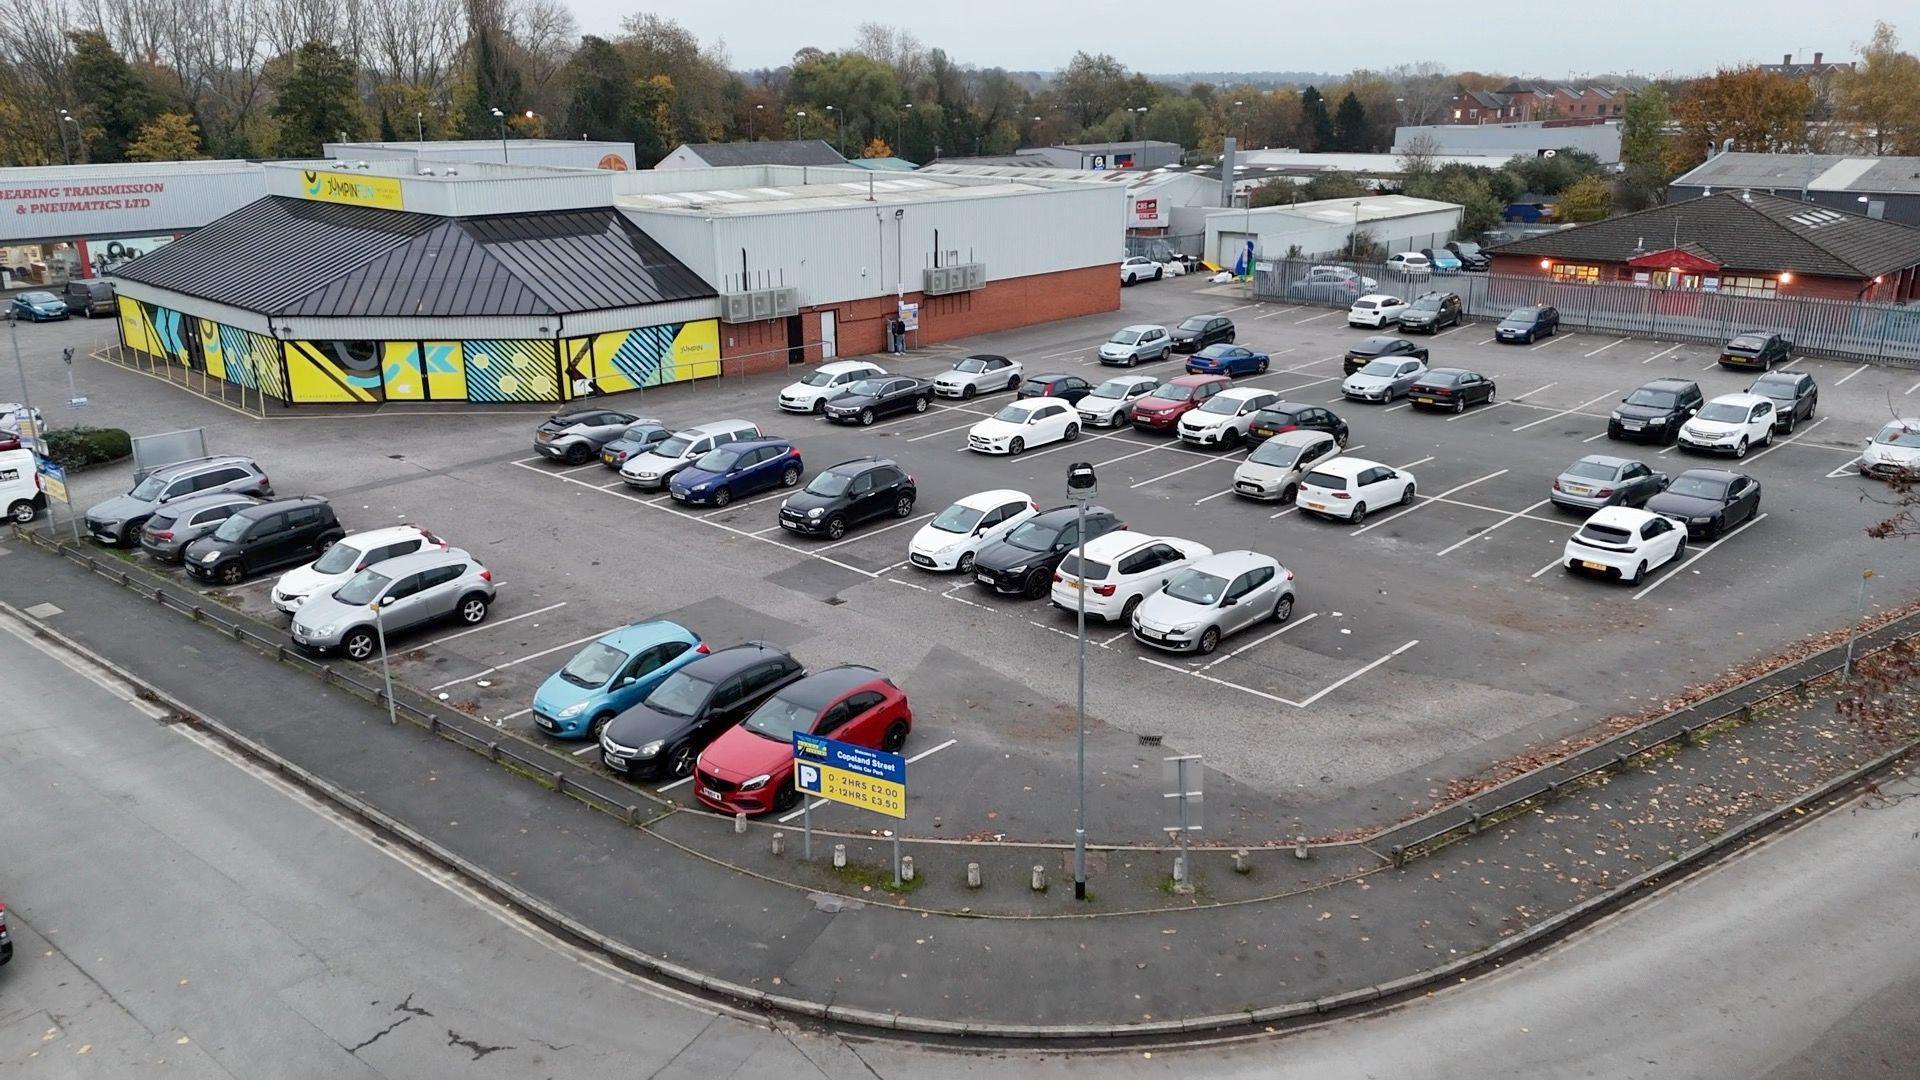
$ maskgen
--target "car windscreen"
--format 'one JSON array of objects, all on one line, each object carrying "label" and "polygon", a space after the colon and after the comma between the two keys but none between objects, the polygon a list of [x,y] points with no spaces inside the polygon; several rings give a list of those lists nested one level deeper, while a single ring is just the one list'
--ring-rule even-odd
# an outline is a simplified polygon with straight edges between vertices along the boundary
[{"label": "car windscreen", "polygon": [[987,365],[985,361],[972,357],[963,359],[954,365],[953,370],[965,373],[979,373],[987,370]]},{"label": "car windscreen", "polygon": [[1366,310],[1371,310],[1377,308],[1377,303],[1370,299],[1363,299],[1355,301],[1353,305],[1353,309]]},{"label": "car windscreen", "polygon": [[848,474],[829,471],[816,475],[803,491],[810,494],[826,497],[836,497],[844,493],[851,484],[853,477]]},{"label": "car windscreen", "polygon": [[744,723],[745,727],[757,734],[782,743],[790,743],[794,732],[810,732],[819,712],[816,707],[802,705],[776,695],[764,703],[751,714]]},{"label": "car windscreen", "polygon": [[1536,308],[1520,308],[1511,312],[1505,321],[1514,321],[1532,323],[1536,318]]},{"label": "car windscreen", "polygon": [[1305,485],[1332,491],[1343,491],[1347,489],[1348,482],[1346,477],[1336,474],[1320,471],[1315,471],[1307,474],[1301,482]]},{"label": "car windscreen", "polygon": [[1211,318],[1207,317],[1191,317],[1180,324],[1179,329],[1197,332],[1205,331]]},{"label": "car windscreen", "polygon": [[1147,400],[1150,404],[1154,399],[1167,402],[1180,402],[1190,400],[1193,395],[1194,387],[1182,385],[1165,385],[1154,390]]},{"label": "car windscreen", "polygon": [[1469,242],[1456,242],[1456,247],[1459,253],[1467,255],[1476,255],[1480,253],[1480,248],[1478,244]]},{"label": "car windscreen", "polygon": [[1248,458],[1250,462],[1282,468],[1290,468],[1298,461],[1304,448],[1298,445],[1271,440],[1260,444]]},{"label": "car windscreen", "polygon": [[1377,360],[1369,362],[1356,373],[1374,376],[1391,377],[1398,373],[1400,366],[1400,361],[1384,360]]},{"label": "car windscreen", "polygon": [[1103,383],[1093,389],[1088,396],[1097,398],[1116,399],[1123,399],[1127,396],[1127,392],[1134,384],[1119,380],[1113,380]]},{"label": "car windscreen", "polygon": [[1920,429],[1910,428],[1896,421],[1887,425],[1875,435],[1873,441],[1882,445],[1913,448],[1920,448]]},{"label": "car windscreen", "polygon": [[1633,539],[1633,534],[1627,530],[1603,524],[1589,522],[1582,527],[1578,534],[1581,538],[1594,540],[1610,544],[1627,544]]},{"label": "car windscreen", "polygon": [[1123,330],[1116,333],[1109,339],[1111,343],[1126,345],[1136,344],[1140,339],[1140,333],[1129,330]]},{"label": "car windscreen", "polygon": [[646,697],[645,704],[652,709],[673,716],[688,717],[696,715],[708,698],[713,688],[712,684],[682,669],[674,672]]},{"label": "car windscreen", "polygon": [[886,380],[878,379],[861,379],[849,385],[846,390],[853,395],[878,396],[886,384]]},{"label": "car windscreen", "polygon": [[1016,424],[1026,424],[1031,417],[1033,409],[1018,405],[1007,405],[993,415],[993,419]]},{"label": "car windscreen", "polygon": [[1726,348],[1730,350],[1757,351],[1766,345],[1766,340],[1762,335],[1748,334],[1736,336],[1728,342]]},{"label": "car windscreen", "polygon": [[1245,402],[1241,399],[1233,398],[1223,394],[1212,397],[1197,410],[1202,413],[1233,415],[1237,413]]},{"label": "car windscreen", "polygon": [[1684,475],[1674,480],[1667,490],[1670,494],[1716,500],[1724,498],[1727,488],[1727,482],[1699,476]]},{"label": "car windscreen", "polygon": [[1350,348],[1349,352],[1356,355],[1378,355],[1393,347],[1398,339],[1381,337],[1371,337]]},{"label": "car windscreen", "polygon": [[958,534],[968,534],[986,515],[982,510],[960,504],[954,504],[939,514],[931,523],[932,527],[941,531]]},{"label": "car windscreen", "polygon": [[1709,421],[1728,423],[1736,423],[1745,422],[1749,415],[1749,406],[1722,402],[1710,402],[1698,412],[1698,418]]},{"label": "car windscreen", "polygon": [[1081,568],[1082,564],[1076,554],[1068,554],[1059,568],[1061,574],[1083,578],[1090,581],[1103,581],[1111,571],[1111,564],[1092,559],[1086,560],[1084,574]]},{"label": "car windscreen", "polygon": [[1598,462],[1581,460],[1566,469],[1566,475],[1588,479],[1605,480],[1614,480],[1617,475],[1617,466]]},{"label": "car windscreen", "polygon": [[[344,604],[363,606],[373,603],[391,583],[392,578],[371,568],[356,575],[332,594],[334,599]],[[237,520],[230,517],[229,521]]]},{"label": "car windscreen", "polygon": [[740,449],[729,447],[714,449],[703,455],[692,463],[693,468],[704,471],[718,473],[730,472],[734,467],[743,453]]},{"label": "car windscreen", "polygon": [[253,518],[237,515],[226,518],[213,533],[215,539],[228,542],[237,541],[244,537],[247,531],[254,522]]},{"label": "car windscreen", "polygon": [[157,474],[151,474],[134,487],[129,493],[133,498],[148,501],[157,500],[164,491],[168,483],[166,479]]},{"label": "car windscreen", "polygon": [[1409,310],[1421,312],[1438,312],[1442,306],[1442,299],[1435,297],[1423,297],[1413,302]]},{"label": "car windscreen", "polygon": [[350,542],[342,541],[334,544],[313,564],[313,570],[319,573],[332,575],[344,573],[352,568],[365,552]]},{"label": "car windscreen", "polygon": [[657,455],[676,458],[686,453],[694,440],[688,436],[674,435],[658,444],[651,452]]},{"label": "car windscreen", "polygon": [[1167,594],[1181,600],[1200,605],[1209,606],[1217,604],[1228,585],[1228,581],[1224,578],[1193,569],[1186,569],[1174,577],[1164,589]]},{"label": "car windscreen", "polygon": [[565,680],[575,685],[588,689],[602,687],[618,672],[628,659],[628,654],[605,643],[595,642],[587,646],[562,668],[559,674]]},{"label": "car windscreen", "polygon": [[817,387],[829,386],[837,376],[836,374],[820,370],[816,370],[803,377],[800,381],[802,385]]},{"label": "car windscreen", "polygon": [[1678,404],[1678,394],[1674,392],[1642,388],[1635,390],[1626,400],[1624,404],[1669,410]]},{"label": "car windscreen", "polygon": [[622,433],[622,439],[637,441],[644,441],[651,433],[663,430],[657,422],[649,421],[639,421],[627,426]]},{"label": "car windscreen", "polygon": [[1016,546],[1030,551],[1043,552],[1050,551],[1063,527],[1030,520],[1017,528],[1008,537],[1008,542]]},{"label": "car windscreen", "polygon": [[53,294],[46,292],[30,292],[22,294],[21,299],[30,304],[41,304],[53,302],[57,299]]}]

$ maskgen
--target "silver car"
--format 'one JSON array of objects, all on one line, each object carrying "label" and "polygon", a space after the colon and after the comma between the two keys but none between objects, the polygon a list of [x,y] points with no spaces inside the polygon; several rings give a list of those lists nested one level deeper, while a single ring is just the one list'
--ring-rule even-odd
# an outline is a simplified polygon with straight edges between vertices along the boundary
[{"label": "silver car", "polygon": [[1172,341],[1168,330],[1163,326],[1152,324],[1138,324],[1122,328],[1099,347],[1098,360],[1101,364],[1130,366],[1145,360],[1166,360],[1172,353]]},{"label": "silver car", "polygon": [[940,396],[958,398],[971,398],[981,393],[989,393],[1002,390],[1017,390],[1023,376],[1023,365],[1004,356],[984,353],[967,356],[956,362],[950,370],[941,373],[932,380],[933,393]]},{"label": "silver car", "polygon": [[1337,455],[1340,446],[1328,432],[1296,428],[1262,441],[1235,470],[1233,488],[1236,494],[1247,498],[1292,504],[1297,496],[1299,482],[1315,465]]},{"label": "silver car", "polygon": [[[388,560],[362,571],[333,591],[312,596],[295,612],[290,631],[294,644],[316,652],[341,651],[347,658],[364,662],[378,650],[378,629],[388,635],[448,618],[473,626],[483,622],[496,593],[490,572],[463,549],[429,549]],[[375,609],[379,614],[380,628],[375,628]]]},{"label": "silver car", "polygon": [[583,465],[593,460],[606,445],[622,437],[630,426],[642,419],[627,413],[596,407],[586,407],[560,413],[543,422],[535,431],[532,447],[543,456],[572,465]]},{"label": "silver car", "polygon": [[1139,605],[1132,618],[1133,637],[1146,644],[1171,651],[1211,654],[1224,637],[1265,620],[1284,623],[1291,615],[1295,601],[1294,574],[1274,558],[1248,550],[1233,550],[1198,559]]},{"label": "silver car", "polygon": [[159,506],[187,496],[220,492],[270,497],[274,492],[268,477],[252,459],[238,456],[217,456],[191,460],[163,466],[147,474],[129,492],[93,505],[85,512],[86,531],[97,540],[111,546],[137,543],[140,526]]},{"label": "silver car", "polygon": [[1389,401],[1406,393],[1428,370],[1426,364],[1416,359],[1382,358],[1370,362],[1346,378],[1340,389],[1345,398],[1367,401]]},{"label": "silver car", "polygon": [[156,561],[177,564],[182,562],[185,548],[195,540],[210,533],[237,510],[258,504],[260,500],[242,493],[220,492],[185,497],[160,505],[143,523],[139,532],[139,544],[143,552]]},{"label": "silver car", "polygon": [[1086,426],[1116,426],[1131,422],[1133,403],[1160,387],[1160,379],[1151,376],[1137,375],[1123,375],[1105,381],[1075,403],[1076,410]]},{"label": "silver car", "polygon": [[1606,455],[1588,455],[1573,463],[1552,482],[1550,496],[1556,506],[1587,511],[1617,505],[1635,507],[1644,506],[1651,497],[1666,489],[1670,480],[1666,474],[1653,471],[1641,461]]}]

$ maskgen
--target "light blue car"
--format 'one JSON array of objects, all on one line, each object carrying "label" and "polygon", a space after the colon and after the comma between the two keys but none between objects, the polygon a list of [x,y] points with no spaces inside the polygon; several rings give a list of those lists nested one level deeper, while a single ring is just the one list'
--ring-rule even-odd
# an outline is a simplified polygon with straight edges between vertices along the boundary
[{"label": "light blue car", "polygon": [[697,633],[670,621],[658,620],[619,628],[586,645],[561,669],[544,682],[534,696],[532,715],[537,726],[551,736],[573,739],[595,736],[611,718],[642,700],[671,673],[709,651]]},{"label": "light blue car", "polygon": [[1445,248],[1429,248],[1421,250],[1422,254],[1426,255],[1431,264],[1433,272],[1444,274],[1453,274],[1460,273],[1463,268],[1463,263],[1457,255]]}]

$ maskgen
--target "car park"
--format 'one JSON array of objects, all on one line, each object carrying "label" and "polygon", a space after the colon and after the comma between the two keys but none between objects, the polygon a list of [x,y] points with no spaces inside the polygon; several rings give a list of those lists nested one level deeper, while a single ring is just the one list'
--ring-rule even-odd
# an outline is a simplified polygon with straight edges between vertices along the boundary
[{"label": "car park", "polygon": [[1083,601],[1087,617],[1108,622],[1128,622],[1145,597],[1166,584],[1170,578],[1196,560],[1211,555],[1213,549],[1189,540],[1152,536],[1123,530],[1104,533],[1069,552],[1052,575],[1051,602],[1056,608],[1077,613]]},{"label": "car park", "polygon": [[697,633],[673,621],[657,620],[620,627],[587,644],[542,683],[532,698],[531,716],[537,728],[556,738],[597,738],[606,723],[650,694],[668,675],[711,651]]},{"label": "car park", "polygon": [[1464,316],[1463,302],[1458,294],[1447,292],[1429,292],[1417,298],[1398,314],[1397,323],[1402,332],[1418,331],[1432,334],[1448,327],[1460,325]]},{"label": "car park", "polygon": [[400,525],[340,536],[318,559],[288,571],[279,578],[270,592],[271,604],[283,613],[294,614],[312,596],[337,589],[361,571],[390,559],[416,552],[428,547],[445,547],[444,542],[432,533],[410,525]]},{"label": "car park", "polygon": [[52,292],[35,290],[21,293],[13,297],[8,306],[9,315],[24,321],[36,322],[63,320],[70,316],[66,303]]},{"label": "car park", "polygon": [[1900,418],[1886,424],[1864,443],[1857,465],[1862,475],[1884,480],[1913,478],[1920,475],[1920,418]]},{"label": "car park", "polygon": [[1557,333],[1561,317],[1555,307],[1544,305],[1516,308],[1497,324],[1495,338],[1499,343],[1514,343],[1531,344],[1539,337],[1550,336]]},{"label": "car park", "polygon": [[535,431],[532,447],[544,457],[562,461],[570,465],[584,465],[598,456],[606,445],[621,437],[629,427],[642,419],[627,413],[595,407],[585,407],[558,413],[541,424]]},{"label": "car park", "polygon": [[1214,554],[1198,559],[1172,577],[1167,584],[1149,595],[1136,610],[1130,622],[1135,639],[1160,649],[1211,655],[1223,638],[1266,620],[1282,624],[1290,618],[1295,600],[1294,574],[1272,557],[1245,549]]},{"label": "car park", "polygon": [[784,500],[776,518],[781,528],[807,535],[840,540],[849,527],[890,513],[900,519],[911,517],[918,490],[913,478],[890,459],[868,457],[842,462],[816,475],[805,488]]},{"label": "car park", "polygon": [[1237,387],[1221,391],[1181,417],[1177,426],[1178,436],[1185,442],[1203,446],[1236,446],[1245,440],[1254,417],[1261,409],[1279,400],[1277,393],[1256,388]]},{"label": "car park", "polygon": [[[1043,511],[1018,525],[1005,538],[981,549],[974,563],[975,583],[994,592],[1034,599],[1046,594],[1054,572],[1066,554],[1080,542],[1079,508],[1070,506]],[[1126,527],[1115,514],[1102,506],[1087,506],[1084,512],[1087,540]]]},{"label": "car park", "polygon": [[183,564],[193,577],[231,587],[253,574],[321,557],[344,533],[326,499],[311,496],[284,498],[238,509],[208,534],[190,543],[183,551]]},{"label": "car park", "polygon": [[1295,502],[1299,483],[1316,465],[1337,455],[1340,446],[1333,436],[1323,431],[1296,428],[1276,435],[1260,443],[1236,469],[1233,478],[1233,492],[1243,497],[1264,501],[1276,501],[1289,505]]},{"label": "car park", "polygon": [[794,734],[815,735],[891,753],[902,751],[911,732],[913,716],[908,699],[897,685],[871,666],[845,665],[817,672],[783,686],[739,724],[726,729],[698,757],[694,777],[694,796],[701,804],[727,814],[756,814],[789,808],[801,797],[792,780]]},{"label": "car park", "polygon": [[1400,297],[1388,294],[1368,294],[1355,299],[1349,309],[1346,319],[1348,326],[1379,328],[1396,323],[1408,304]]},{"label": "car park", "polygon": [[1017,392],[1017,399],[1027,399],[1045,397],[1060,399],[1072,405],[1092,391],[1092,384],[1082,377],[1066,373],[1046,373],[1028,377]]},{"label": "car park", "polygon": [[212,493],[242,493],[268,498],[274,493],[269,478],[251,459],[232,455],[194,459],[163,466],[150,472],[125,494],[91,505],[85,513],[86,531],[95,539],[112,547],[136,543],[141,525],[161,505],[192,495]]},{"label": "car park", "polygon": [[1098,350],[1098,361],[1105,365],[1132,366],[1145,360],[1166,360],[1172,353],[1171,335],[1164,327],[1153,324],[1136,324],[1124,328],[1114,333]]},{"label": "car park", "polygon": [[1445,248],[1422,248],[1419,253],[1427,259],[1434,273],[1447,274],[1459,273],[1463,268],[1463,263],[1453,252]]},{"label": "car park", "polygon": [[1758,516],[1762,492],[1759,481],[1745,474],[1717,469],[1693,469],[1682,473],[1644,504],[1645,509],[1683,523],[1690,539],[1716,540],[1729,529]]},{"label": "car park", "polygon": [[1038,512],[1038,507],[1027,493],[1010,489],[997,489],[965,496],[935,516],[917,531],[908,546],[908,563],[920,569],[937,572],[954,571],[964,575],[971,573],[978,551],[1001,539]]},{"label": "car park", "polygon": [[1681,425],[1694,415],[1704,403],[1704,394],[1696,381],[1680,379],[1657,379],[1642,385],[1621,401],[1621,405],[1610,413],[1608,424],[1608,437],[1615,439],[1666,443],[1676,435]]},{"label": "car park", "polygon": [[1758,368],[1769,371],[1775,363],[1788,363],[1791,359],[1792,342],[1780,333],[1755,331],[1734,335],[1722,348],[1718,361],[1722,368]]},{"label": "car park", "polygon": [[390,643],[395,633],[447,620],[474,627],[485,620],[496,594],[491,572],[464,550],[456,548],[429,548],[366,568],[339,588],[310,597],[295,614],[289,631],[295,644],[317,653],[337,651],[351,660],[366,661],[376,653],[383,633]]},{"label": "car park", "polygon": [[1417,492],[1417,480],[1410,472],[1365,459],[1350,457],[1337,457],[1318,466],[1301,479],[1295,503],[1305,512],[1359,524],[1371,510],[1385,506],[1410,504]]},{"label": "car park", "polygon": [[1669,478],[1663,473],[1655,472],[1642,462],[1610,455],[1586,455],[1568,466],[1551,483],[1550,498],[1554,506],[1589,512],[1610,505],[1641,506],[1667,486]]},{"label": "car park", "polygon": [[1638,585],[1648,572],[1680,557],[1685,551],[1687,530],[1668,517],[1642,509],[1614,506],[1598,510],[1566,541],[1561,561],[1568,573],[1592,572],[1632,585]]},{"label": "car park", "polygon": [[1018,455],[1035,446],[1062,440],[1071,441],[1079,436],[1079,419],[1074,407],[1064,399],[1049,397],[1034,397],[1009,403],[993,415],[974,424],[968,431],[967,448],[978,453]]},{"label": "car park", "polygon": [[1444,367],[1430,369],[1411,385],[1406,394],[1416,407],[1450,408],[1458,414],[1474,404],[1492,404],[1496,397],[1496,382],[1476,372],[1460,368]]},{"label": "car park", "polygon": [[965,357],[955,362],[953,367],[932,379],[933,392],[939,396],[968,399],[980,394],[1006,390],[1017,390],[1022,380],[1023,365],[1002,355],[981,353]]},{"label": "car park", "polygon": [[627,485],[645,490],[659,490],[667,488],[676,473],[717,447],[741,440],[759,438],[762,434],[757,424],[747,420],[733,419],[704,424],[679,431],[653,445],[647,452],[633,456],[620,468],[620,477]]},{"label": "car park", "polygon": [[603,446],[601,450],[601,460],[604,465],[617,471],[632,457],[649,452],[660,443],[671,437],[672,431],[659,421],[650,419],[640,419],[629,425],[620,435]]},{"label": "car park", "polygon": [[1451,241],[1445,247],[1461,261],[1465,270],[1476,272],[1488,270],[1491,265],[1491,259],[1477,243],[1462,241]]},{"label": "car park", "polygon": [[1721,395],[1709,400],[1696,414],[1681,425],[1675,440],[1682,448],[1718,453],[1732,453],[1736,458],[1745,457],[1751,447],[1771,443],[1774,436],[1774,405],[1772,400],[1758,395],[1741,393]]},{"label": "car park", "polygon": [[1349,346],[1343,357],[1343,374],[1351,375],[1375,360],[1409,357],[1425,362],[1429,359],[1429,349],[1397,336],[1375,335]]},{"label": "car park", "polygon": [[1120,279],[1123,286],[1131,285],[1144,280],[1160,280],[1164,275],[1164,267],[1154,260],[1141,256],[1132,256],[1125,259],[1120,266]]},{"label": "car park", "polygon": [[0,450],[0,507],[4,508],[9,519],[17,524],[28,524],[47,508],[47,497],[40,487],[37,459],[33,451],[16,447]]},{"label": "car park", "polygon": [[1423,277],[1428,275],[1434,270],[1431,261],[1424,255],[1418,252],[1400,252],[1388,257],[1385,264],[1388,270],[1405,277]]},{"label": "car park", "polygon": [[777,399],[778,407],[785,411],[804,413],[822,413],[830,399],[845,391],[851,384],[870,378],[885,377],[888,373],[877,364],[867,361],[832,361],[819,366],[797,381],[786,386],[780,392]]},{"label": "car park", "polygon": [[1235,339],[1236,333],[1234,325],[1229,318],[1219,315],[1196,315],[1183,320],[1170,334],[1174,351],[1193,353],[1215,344],[1231,344]]},{"label": "car park", "polygon": [[69,280],[64,287],[61,296],[69,311],[91,318],[105,316],[110,317],[118,315],[116,291],[112,282],[98,278]]},{"label": "car park", "polygon": [[1084,426],[1092,427],[1119,426],[1130,423],[1134,404],[1160,386],[1160,379],[1151,376],[1127,375],[1105,380],[1074,404]]},{"label": "car park", "polygon": [[1775,402],[1775,427],[1778,432],[1787,433],[1793,432],[1799,423],[1814,418],[1818,404],[1818,388],[1811,374],[1799,371],[1778,371],[1763,374],[1750,385],[1748,393],[1766,397]]},{"label": "car park", "polygon": [[1349,428],[1344,420],[1324,406],[1287,401],[1277,401],[1265,407],[1254,418],[1248,430],[1249,441],[1259,441],[1294,430],[1312,430],[1326,432],[1343,448],[1349,440]]},{"label": "car park", "polygon": [[838,395],[828,401],[824,414],[826,419],[835,423],[856,423],[863,426],[871,425],[878,418],[910,412],[924,412],[931,406],[933,393],[931,384],[925,380],[904,376],[890,375],[883,377],[872,377],[850,384]]},{"label": "car park", "polygon": [[1184,369],[1191,374],[1223,374],[1229,377],[1262,373],[1266,371],[1270,362],[1268,354],[1235,344],[1215,344],[1207,347],[1188,359]]},{"label": "car park", "polygon": [[602,761],[608,768],[630,779],[690,776],[701,752],[727,729],[739,723],[782,688],[802,678],[806,672],[800,662],[776,646],[751,641],[700,656],[668,675],[648,695],[604,725],[598,737]]},{"label": "car park", "polygon": [[1409,391],[1428,371],[1424,362],[1418,359],[1390,358],[1373,361],[1347,377],[1341,385],[1341,394],[1348,399],[1376,402],[1387,402]]},{"label": "car park", "polygon": [[710,451],[673,476],[669,486],[670,497],[679,503],[725,507],[737,498],[780,487],[791,488],[798,484],[805,470],[804,460],[799,449],[783,438],[762,437],[733,442]]}]

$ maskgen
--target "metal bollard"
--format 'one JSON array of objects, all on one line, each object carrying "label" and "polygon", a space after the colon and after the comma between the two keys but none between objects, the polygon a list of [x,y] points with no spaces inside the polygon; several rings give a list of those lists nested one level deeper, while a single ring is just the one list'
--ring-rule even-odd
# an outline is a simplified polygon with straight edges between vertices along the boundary
[{"label": "metal bollard", "polygon": [[1044,865],[1037,864],[1032,867],[1031,882],[1031,888],[1037,892],[1044,892],[1047,888]]},{"label": "metal bollard", "polygon": [[747,827],[747,815],[743,812],[738,812],[735,816],[733,824],[733,830],[735,834],[745,834]]},{"label": "metal bollard", "polygon": [[979,889],[982,885],[982,874],[980,864],[976,862],[969,862],[966,867],[966,886],[971,889]]},{"label": "metal bollard", "polygon": [[1474,836],[1480,834],[1482,815],[1476,811],[1470,814],[1467,823],[1468,836]]},{"label": "metal bollard", "polygon": [[564,794],[566,790],[567,781],[564,773],[558,770],[552,770],[551,776],[556,792]]},{"label": "metal bollard", "polygon": [[785,835],[783,831],[777,829],[772,832],[770,843],[770,850],[772,855],[777,857],[783,855],[784,851],[784,843]]},{"label": "metal bollard", "polygon": [[1404,865],[1405,859],[1405,848],[1401,845],[1393,845],[1390,849],[1390,854],[1392,863],[1396,868]]},{"label": "metal bollard", "polygon": [[628,804],[625,808],[627,823],[637,825],[640,820],[640,807],[635,804]]},{"label": "metal bollard", "polygon": [[1298,860],[1305,860],[1309,858],[1308,839],[1304,833],[1295,836],[1294,847],[1294,857]]},{"label": "metal bollard", "polygon": [[832,856],[832,861],[834,868],[839,869],[845,868],[847,864],[847,855],[846,846],[844,843],[834,844]]},{"label": "metal bollard", "polygon": [[1250,873],[1251,867],[1249,860],[1249,852],[1245,849],[1240,849],[1232,854],[1232,864],[1234,872],[1244,875]]},{"label": "metal bollard", "polygon": [[915,870],[913,857],[909,855],[901,857],[900,864],[900,875],[902,882],[911,882],[915,876]]}]

